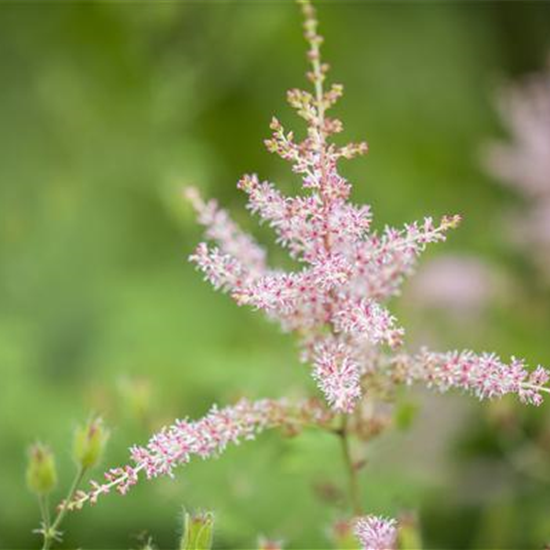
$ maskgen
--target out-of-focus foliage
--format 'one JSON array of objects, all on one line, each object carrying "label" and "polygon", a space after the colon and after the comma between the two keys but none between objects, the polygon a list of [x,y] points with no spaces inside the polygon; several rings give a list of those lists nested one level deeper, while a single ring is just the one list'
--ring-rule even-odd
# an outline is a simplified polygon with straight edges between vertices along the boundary
[{"label": "out-of-focus foliage", "polygon": [[[250,228],[234,182],[249,169],[291,185],[284,165],[261,147],[273,112],[288,120],[291,110],[284,105],[285,90],[302,83],[305,65],[298,9],[291,3],[252,2],[94,3],[4,3],[0,5],[0,312],[0,485],[6,505],[0,506],[0,547],[36,547],[37,506],[25,487],[25,448],[38,437],[56,449],[59,473],[71,468],[71,433],[93,410],[114,427],[104,466],[125,462],[128,444],[145,441],[151,430],[178,416],[203,414],[212,402],[229,403],[239,396],[276,396],[314,391],[307,372],[298,364],[292,342],[267,323],[212,291],[185,260],[200,235],[180,197],[180,188],[189,182],[220,198]],[[499,350],[549,365],[550,302],[547,291],[535,286],[528,266],[498,237],[499,211],[516,199],[481,173],[477,156],[480,142],[501,132],[491,101],[496,83],[542,66],[549,46],[550,5],[531,3],[357,3],[321,3],[319,14],[335,79],[345,84],[347,92],[339,110],[350,139],[368,139],[371,154],[343,168],[356,186],[355,199],[374,204],[378,224],[410,221],[425,214],[462,213],[466,221],[447,243],[431,251],[458,250],[486,256],[522,282],[514,299],[493,311],[475,332],[403,309],[404,323],[421,336],[424,326],[447,328],[439,338],[449,345]],[[541,457],[548,448],[549,413],[546,409],[519,413],[514,405],[491,406],[489,412],[458,397],[436,400],[415,413],[412,431],[401,431],[374,444],[363,478],[365,508],[382,513],[418,508],[426,547],[527,547],[549,540],[550,467]],[[260,533],[288,541],[288,547],[327,547],[327,527],[346,512],[338,508],[338,485],[343,479],[338,448],[328,436],[310,432],[292,440],[268,433],[256,443],[228,451],[219,461],[190,464],[176,479],[143,484],[124,499],[115,495],[66,519],[66,547],[136,547],[147,530],[161,548],[174,543],[174,517],[180,506],[216,510],[216,547],[247,547]],[[536,469],[520,455],[527,444],[538,459]],[[405,426],[413,408],[408,405],[401,421]],[[268,230],[257,234],[271,240]]]}]

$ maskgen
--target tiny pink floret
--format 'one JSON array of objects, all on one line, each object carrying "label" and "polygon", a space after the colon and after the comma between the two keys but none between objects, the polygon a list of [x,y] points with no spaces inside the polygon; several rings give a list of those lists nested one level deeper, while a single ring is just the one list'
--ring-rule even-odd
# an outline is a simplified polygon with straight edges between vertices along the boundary
[{"label": "tiny pink floret", "polygon": [[360,517],[355,520],[355,524],[354,533],[360,543],[363,550],[395,550],[397,542],[397,522],[393,519],[388,519],[381,517],[370,515],[371,516]]}]

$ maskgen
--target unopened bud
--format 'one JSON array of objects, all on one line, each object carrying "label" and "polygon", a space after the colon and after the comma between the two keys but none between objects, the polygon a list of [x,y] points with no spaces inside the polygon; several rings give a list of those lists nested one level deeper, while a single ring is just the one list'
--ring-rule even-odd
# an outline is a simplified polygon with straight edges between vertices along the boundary
[{"label": "unopened bud", "polygon": [[75,433],[73,447],[73,455],[76,462],[84,469],[89,469],[93,467],[98,463],[105,448],[109,435],[108,430],[104,427],[102,419],[98,417],[89,421],[86,425],[78,427]]},{"label": "unopened bud", "polygon": [[442,217],[441,224],[447,228],[456,229],[462,220],[462,216],[458,214],[453,215],[449,216],[447,215]]},{"label": "unopened bud", "polygon": [[270,124],[270,129],[276,132],[281,130],[282,128],[281,124],[277,118],[276,117],[272,117]]},{"label": "unopened bud", "polygon": [[55,463],[55,458],[51,450],[46,446],[40,443],[37,443],[30,448],[28,465],[26,475],[27,484],[30,490],[38,495],[46,495],[54,489],[57,483],[57,473]]},{"label": "unopened bud", "polygon": [[194,514],[190,514],[186,512],[184,515],[184,528],[183,535],[180,542],[180,550],[211,550],[213,538],[214,516],[212,512],[201,512]]}]

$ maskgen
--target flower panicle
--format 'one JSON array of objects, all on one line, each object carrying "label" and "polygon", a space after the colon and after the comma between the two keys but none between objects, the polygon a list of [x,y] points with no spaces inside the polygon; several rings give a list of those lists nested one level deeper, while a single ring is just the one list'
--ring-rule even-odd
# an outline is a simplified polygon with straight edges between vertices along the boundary
[{"label": "flower panicle", "polygon": [[[214,287],[228,293],[237,303],[262,311],[285,331],[307,336],[312,361],[312,374],[322,392],[336,411],[350,412],[361,395],[360,352],[367,346],[397,348],[403,343],[404,332],[383,302],[398,293],[405,278],[411,274],[418,258],[429,244],[445,240],[447,231],[458,226],[460,216],[443,217],[439,224],[429,217],[399,229],[387,227],[380,234],[372,230],[372,214],[369,205],[357,205],[350,201],[351,185],[338,171],[338,162],[366,152],[368,147],[364,142],[338,146],[330,142],[330,135],[342,130],[341,122],[327,117],[326,113],[343,95],[343,86],[334,84],[325,89],[327,65],[322,62],[320,48],[322,42],[315,11],[310,2],[301,2],[310,65],[309,78],[313,85],[313,92],[291,89],[286,96],[290,104],[307,123],[307,135],[302,141],[297,141],[292,131],[286,131],[276,117],[269,124],[273,135],[265,142],[268,149],[291,163],[292,170],[302,178],[302,194],[286,196],[270,181],[261,181],[255,173],[243,176],[236,186],[248,196],[248,209],[274,230],[279,244],[288,250],[290,257],[298,263],[299,269],[288,271],[268,267],[265,250],[250,236],[242,232],[215,201],[204,202],[195,189],[187,190],[187,196],[194,206],[200,223],[206,227],[205,238],[214,244],[201,243],[190,258]],[[330,342],[326,342],[327,331],[331,335]]]},{"label": "flower panicle", "polygon": [[256,243],[252,236],[242,231],[238,225],[234,222],[226,211],[218,206],[217,201],[212,200],[205,202],[196,188],[189,187],[184,190],[185,196],[197,213],[199,223],[207,228],[205,236],[209,239],[217,241],[222,252],[233,257],[247,267],[249,271],[263,272],[265,268],[266,255],[263,247]]},{"label": "flower panicle", "polygon": [[477,354],[468,350],[444,352],[434,352],[423,348],[417,355],[398,355],[394,360],[395,373],[408,384],[420,381],[443,392],[453,388],[471,392],[481,400],[499,398],[509,394],[516,394],[522,403],[538,406],[543,403],[543,394],[549,392],[550,371],[540,366],[529,372],[523,360],[512,357],[509,363],[505,363],[494,353]]},{"label": "flower panicle", "polygon": [[105,482],[91,481],[89,491],[79,491],[71,502],[60,504],[70,509],[79,509],[88,502],[95,505],[100,496],[108,494],[113,490],[124,495],[144,476],[148,479],[164,476],[173,477],[175,468],[187,464],[194,456],[204,459],[217,457],[231,444],[237,445],[242,442],[254,439],[257,435],[268,428],[281,427],[291,432],[302,427],[313,425],[327,428],[333,420],[332,414],[314,400],[310,400],[293,403],[283,399],[279,400],[265,399],[254,401],[242,399],[237,404],[220,409],[216,405],[203,417],[194,421],[187,419],[177,420],[170,426],[164,428],[151,437],[146,446],[135,446],[130,449],[132,464],[112,469],[104,474]]},{"label": "flower panicle", "polygon": [[[385,303],[399,293],[404,280],[413,273],[417,260],[430,244],[444,241],[448,231],[457,227],[461,216],[444,216],[438,224],[431,216],[399,228],[387,227],[378,233],[374,228],[370,206],[351,202],[351,184],[338,172],[339,161],[367,152],[366,143],[338,146],[330,141],[331,135],[342,130],[342,123],[325,115],[340,98],[344,89],[336,84],[324,91],[328,67],[321,59],[321,43],[315,11],[308,0],[301,0],[310,66],[308,76],[314,91],[290,90],[288,100],[306,122],[307,136],[300,142],[274,117],[271,123],[272,137],[266,141],[267,148],[291,163],[292,169],[303,181],[298,195],[286,196],[274,184],[253,174],[243,176],[237,186],[248,196],[248,209],[274,230],[278,243],[287,250],[296,267],[292,270],[268,267],[266,251],[252,236],[242,230],[215,201],[204,201],[195,188],[185,192],[205,230],[205,242],[200,242],[190,259],[214,287],[230,295],[238,304],[251,306],[299,337],[302,358],[311,365],[311,373],[330,410],[313,401],[295,405],[284,400],[239,401],[236,405],[219,409],[214,406],[206,416],[197,420],[181,419],[154,435],[146,445],[131,448],[131,464],[108,471],[104,483],[92,482],[89,492],[79,492],[67,507],[78,508],[114,490],[124,494],[143,477],[174,476],[174,470],[197,457],[206,459],[218,456],[229,445],[252,439],[267,428],[281,427],[291,434],[307,425],[330,426],[336,414],[351,414],[366,391],[370,374],[383,376],[391,383],[419,381],[439,389],[462,388],[482,398],[492,398],[515,392],[523,402],[538,405],[548,390],[549,372],[541,367],[529,374],[522,361],[514,359],[507,365],[492,354],[477,355],[470,352],[435,353],[426,351],[410,356],[401,348],[405,333]],[[357,520],[354,531],[366,550],[389,550],[395,548],[396,530],[395,521],[368,515]]]}]

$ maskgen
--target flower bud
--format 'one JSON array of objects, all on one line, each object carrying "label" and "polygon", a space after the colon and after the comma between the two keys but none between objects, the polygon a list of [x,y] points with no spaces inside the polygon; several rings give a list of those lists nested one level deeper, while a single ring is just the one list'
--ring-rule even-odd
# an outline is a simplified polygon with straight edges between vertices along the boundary
[{"label": "flower bud", "polygon": [[27,485],[32,492],[38,495],[45,495],[52,491],[57,483],[57,473],[55,463],[55,458],[51,450],[46,446],[40,443],[37,443],[30,448],[29,459],[26,474]]},{"label": "flower bud", "polygon": [[180,545],[180,550],[210,550],[212,546],[213,535],[214,517],[213,513],[209,512],[201,512],[194,514],[184,513],[184,530]]},{"label": "flower bud", "polygon": [[84,469],[89,469],[95,466],[100,459],[106,445],[109,435],[108,430],[104,427],[102,419],[97,417],[83,426],[79,426],[75,433],[73,445],[73,455],[76,462]]}]

